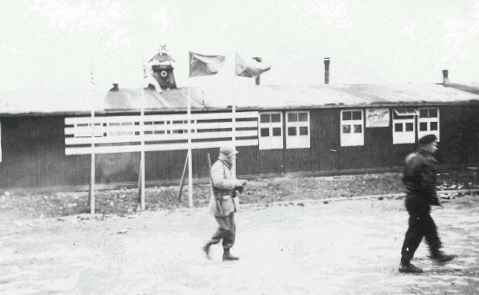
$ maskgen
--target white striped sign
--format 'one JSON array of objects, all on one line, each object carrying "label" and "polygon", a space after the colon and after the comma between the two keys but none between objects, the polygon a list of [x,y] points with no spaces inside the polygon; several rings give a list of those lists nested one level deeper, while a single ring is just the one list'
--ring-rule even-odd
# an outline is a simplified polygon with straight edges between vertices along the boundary
[{"label": "white striped sign", "polygon": [[[92,149],[91,145],[96,143],[95,154],[106,153],[138,152],[142,150],[141,141],[145,142],[144,151],[177,150],[188,150],[188,119],[186,114],[166,115],[145,115],[143,125],[141,116],[76,117],[65,118],[65,155],[91,154]],[[193,149],[210,148],[219,147],[226,143],[231,143],[233,134],[233,113],[201,113],[191,115],[191,136]],[[258,145],[258,112],[237,112],[235,116],[235,145],[240,146],[251,146]],[[94,128],[91,127],[93,119]]]}]

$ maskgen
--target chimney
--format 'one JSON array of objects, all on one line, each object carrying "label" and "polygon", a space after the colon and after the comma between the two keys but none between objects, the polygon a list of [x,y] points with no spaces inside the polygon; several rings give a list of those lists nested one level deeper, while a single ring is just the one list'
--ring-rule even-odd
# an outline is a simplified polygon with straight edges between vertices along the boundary
[{"label": "chimney", "polygon": [[329,73],[330,59],[329,57],[325,57],[324,59],[325,69],[325,84],[329,84]]},{"label": "chimney", "polygon": [[119,89],[118,84],[114,83],[113,86],[114,87],[109,90],[111,91],[118,91]]},{"label": "chimney", "polygon": [[443,73],[443,86],[448,86],[449,84],[448,74],[448,70],[446,69],[442,71]]},{"label": "chimney", "polygon": [[257,76],[255,80],[256,84],[256,85],[260,85],[260,76]]}]

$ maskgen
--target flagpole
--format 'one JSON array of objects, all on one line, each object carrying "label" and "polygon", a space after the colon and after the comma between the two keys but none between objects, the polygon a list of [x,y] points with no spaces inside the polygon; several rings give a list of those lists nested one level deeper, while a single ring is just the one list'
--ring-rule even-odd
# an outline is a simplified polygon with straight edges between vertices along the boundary
[{"label": "flagpole", "polygon": [[[234,93],[233,96],[232,115],[232,144],[234,149],[236,150],[236,107],[235,99],[236,93]],[[236,158],[234,157],[232,163],[233,168],[232,171],[233,177],[237,178],[236,177]]]},{"label": "flagpole", "polygon": [[91,109],[91,147],[90,182],[89,202],[90,208],[90,214],[94,215],[95,211],[95,150],[94,152],[95,145],[95,126],[94,122],[95,116],[95,108],[96,90],[93,69],[93,62],[91,59],[90,64],[90,80],[92,85],[93,91]]},{"label": "flagpole", "polygon": [[188,177],[189,199],[189,207],[192,208],[193,206],[193,190],[192,169],[192,143],[191,136],[192,138],[191,131],[191,93],[190,78],[188,78],[188,101],[187,105],[188,135],[188,156],[187,154],[188,160]]},{"label": "flagpole", "polygon": [[[141,103],[140,126],[141,130],[140,133],[141,139],[140,162],[141,183],[140,184],[140,200],[141,210],[145,211],[145,156],[144,133],[144,128],[145,112],[144,107],[145,109],[145,103],[144,86],[142,80],[141,87]],[[143,56],[142,61],[143,65],[143,69],[146,70],[145,68],[146,64],[144,62],[145,60]]]}]

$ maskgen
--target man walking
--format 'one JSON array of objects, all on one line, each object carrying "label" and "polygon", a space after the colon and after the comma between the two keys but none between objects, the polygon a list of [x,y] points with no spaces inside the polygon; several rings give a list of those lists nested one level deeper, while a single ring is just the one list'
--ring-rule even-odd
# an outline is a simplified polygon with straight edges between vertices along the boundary
[{"label": "man walking", "polygon": [[419,146],[417,151],[408,155],[405,159],[405,163],[402,181],[405,185],[407,196],[406,195],[405,205],[409,215],[409,227],[406,233],[401,253],[402,254],[399,271],[405,273],[419,273],[423,270],[410,263],[423,237],[425,238],[430,250],[430,257],[437,262],[442,263],[448,262],[456,257],[455,255],[446,255],[440,250],[442,246],[440,239],[437,232],[437,228],[430,214],[430,205],[440,206],[436,191],[436,184],[437,178],[435,165],[436,161],[434,155],[437,150],[437,137],[432,134],[423,137],[418,140]]},{"label": "man walking", "polygon": [[233,199],[236,195],[236,190],[242,191],[246,181],[236,179],[231,172],[233,160],[238,152],[234,147],[225,146],[220,148],[219,158],[213,165],[211,169],[211,175],[215,194],[211,196],[209,204],[210,211],[214,216],[219,226],[209,242],[202,248],[208,259],[210,259],[209,253],[211,245],[218,244],[222,239],[222,245],[224,250],[223,257],[223,261],[229,261],[238,260],[239,258],[231,255],[230,250],[235,243],[236,228],[234,218],[234,212],[236,212],[235,204]]}]

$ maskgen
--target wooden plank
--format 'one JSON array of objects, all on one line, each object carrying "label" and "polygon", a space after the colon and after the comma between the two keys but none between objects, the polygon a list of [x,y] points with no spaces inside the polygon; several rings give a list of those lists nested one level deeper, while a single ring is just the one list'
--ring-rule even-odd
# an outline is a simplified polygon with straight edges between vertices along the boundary
[{"label": "wooden plank", "polygon": [[[207,122],[203,123],[197,123],[192,126],[196,129],[215,129],[228,128],[232,128],[233,125],[232,122],[211,122],[205,123]],[[257,121],[239,121],[235,122],[235,127],[238,128],[257,128]]]},{"label": "wooden plank", "polygon": [[[125,146],[111,146],[95,147],[95,153],[99,154],[106,153],[115,153],[136,152],[140,151],[140,145],[129,145]],[[187,149],[188,146],[187,143],[173,143],[169,144],[153,144],[145,145],[145,151],[157,151],[178,150],[182,150]],[[226,141],[203,142],[198,142],[192,143],[192,149],[213,148],[218,148],[225,144],[230,144],[232,140],[224,140]],[[68,147],[64,149],[66,155],[76,155],[91,154],[91,147]],[[236,139],[237,146],[251,146],[258,145],[258,139]]]},{"label": "wooden plank", "polygon": [[[109,116],[107,117],[95,117],[94,120],[95,123],[105,123],[128,122],[139,122],[142,118],[139,116]],[[202,113],[192,114],[192,120],[204,120],[231,119],[234,117],[230,111],[226,113]],[[187,114],[166,114],[164,115],[145,115],[145,122],[152,121],[183,120],[187,120]],[[65,120],[65,125],[86,124],[91,123],[92,121],[91,117],[66,117]],[[258,118],[258,112],[254,111],[252,112],[236,112],[235,118]]]},{"label": "wooden plank", "polygon": [[[117,126],[110,126],[112,125],[104,126],[98,126],[94,128],[95,130],[108,131],[121,131],[126,130],[137,131],[146,130],[144,131],[159,130],[176,130],[187,129],[187,124],[145,124],[143,128],[139,125]],[[232,128],[233,124],[232,122],[206,122],[202,123],[197,123],[193,125],[194,129],[213,129]],[[76,125],[73,127],[65,127],[65,134],[72,135],[76,134],[77,131],[82,131],[91,134],[91,127],[87,126],[80,126]],[[257,121],[240,121],[235,123],[235,128],[257,128]]]},{"label": "wooden plank", "polygon": [[109,116],[107,117],[94,117],[93,122],[91,117],[66,117],[65,120],[65,125],[67,125],[88,124],[92,122],[102,124],[105,123],[122,123],[139,122],[141,117],[139,116]]},{"label": "wooden plank", "polygon": [[[93,142],[96,144],[121,143],[139,143],[141,140],[141,136],[137,135],[131,135],[129,136],[119,136],[97,137],[93,138],[89,137],[77,138],[70,137],[65,139],[65,145],[75,145],[90,144]],[[144,135],[145,142],[152,141],[163,141],[186,140],[188,135],[186,132],[182,134],[148,134]],[[232,138],[232,131],[218,131],[220,132],[204,133],[192,133],[192,139],[203,139],[228,138]],[[257,130],[243,130],[236,132],[236,137],[253,137],[257,136]]]},{"label": "wooden plank", "polygon": [[[193,120],[206,120],[225,119],[229,119],[233,118],[232,112],[223,112],[221,113],[192,113],[191,115]],[[167,114],[165,115],[149,115],[145,116],[145,121],[152,120],[160,121],[163,120],[187,120],[187,114]],[[258,114],[257,110],[252,112],[237,112],[235,118],[258,118]]]}]

